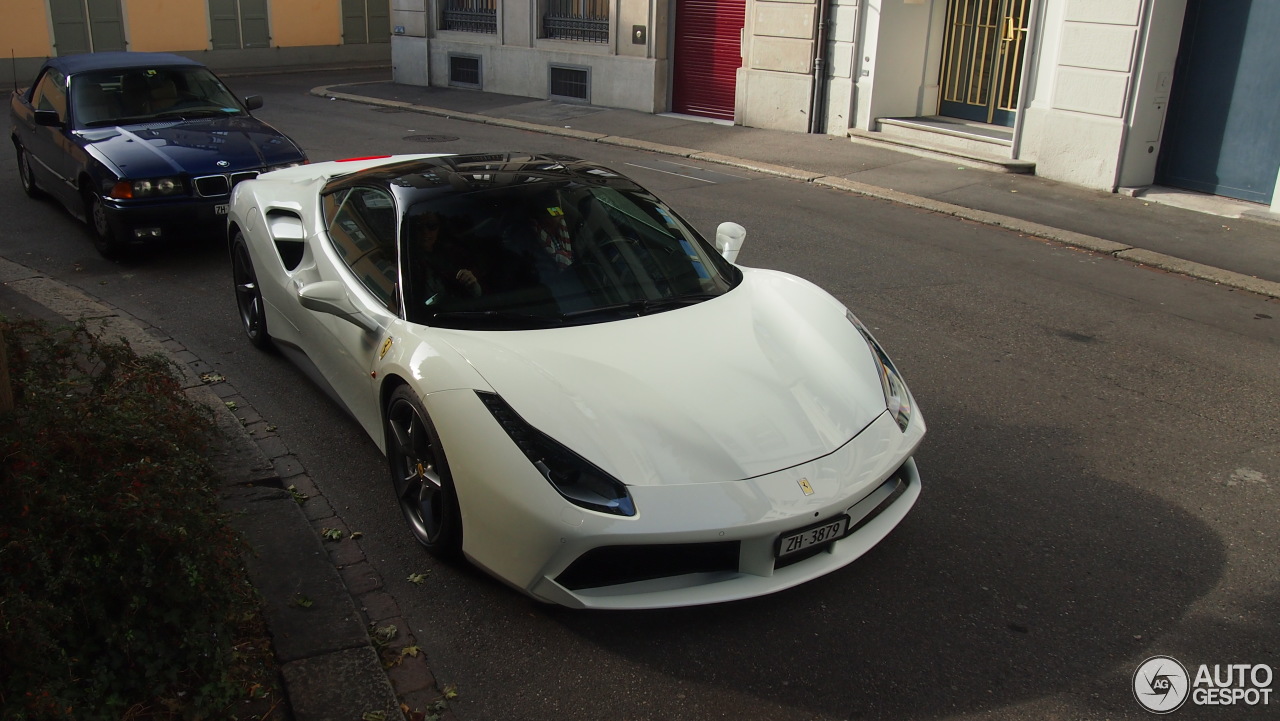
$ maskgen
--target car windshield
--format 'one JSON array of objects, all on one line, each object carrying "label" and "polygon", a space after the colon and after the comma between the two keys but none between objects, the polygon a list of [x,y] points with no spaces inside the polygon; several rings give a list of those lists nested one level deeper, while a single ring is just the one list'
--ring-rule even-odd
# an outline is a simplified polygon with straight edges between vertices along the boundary
[{"label": "car windshield", "polygon": [[245,114],[243,107],[219,80],[207,68],[196,66],[89,71],[73,76],[71,84],[71,113],[76,128],[89,128],[168,120],[175,120]]},{"label": "car windshield", "polygon": [[432,199],[410,207],[401,227],[407,320],[433,326],[506,330],[601,322],[668,310],[700,302],[729,291],[742,276],[664,204],[643,191],[566,181],[544,182]]}]

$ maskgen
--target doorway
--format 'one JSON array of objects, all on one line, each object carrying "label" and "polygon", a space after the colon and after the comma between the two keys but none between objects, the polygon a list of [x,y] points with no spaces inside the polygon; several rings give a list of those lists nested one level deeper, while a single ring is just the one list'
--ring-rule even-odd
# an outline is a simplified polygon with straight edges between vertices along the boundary
[{"label": "doorway", "polygon": [[1020,89],[1023,59],[1028,33],[1030,0],[951,0],[948,5],[940,82],[939,114],[977,122],[1013,127]]},{"label": "doorway", "polygon": [[737,71],[742,66],[741,47],[741,33],[745,25],[746,0],[677,0],[673,65],[671,108],[673,112],[725,120],[735,120]]}]

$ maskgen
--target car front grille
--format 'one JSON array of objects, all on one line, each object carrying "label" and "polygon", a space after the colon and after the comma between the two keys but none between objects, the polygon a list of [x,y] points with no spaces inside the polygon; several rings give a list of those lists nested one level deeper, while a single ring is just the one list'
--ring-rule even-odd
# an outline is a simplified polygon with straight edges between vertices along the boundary
[{"label": "car front grille", "polygon": [[258,177],[258,171],[246,171],[229,174],[202,176],[194,179],[194,185],[197,195],[201,197],[215,197],[228,195],[233,187],[240,182]]},{"label": "car front grille", "polygon": [[708,573],[717,572],[736,573],[739,569],[740,541],[702,543],[598,547],[587,552],[574,561],[556,580],[564,587],[573,590],[602,587],[694,573]]}]

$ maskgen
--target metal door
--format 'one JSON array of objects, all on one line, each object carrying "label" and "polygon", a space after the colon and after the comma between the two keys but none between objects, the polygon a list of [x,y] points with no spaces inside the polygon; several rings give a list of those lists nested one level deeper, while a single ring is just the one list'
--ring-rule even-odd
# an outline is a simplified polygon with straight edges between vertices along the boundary
[{"label": "metal door", "polygon": [[1270,0],[1193,0],[1188,3],[1156,178],[1157,183],[1262,203],[1271,203],[1280,165],[1280,66],[1280,3]]},{"label": "metal door", "polygon": [[745,24],[746,0],[677,0],[673,63],[672,112],[729,120],[735,119],[737,69],[741,67],[741,34]]},{"label": "metal door", "polygon": [[941,75],[941,94],[939,114],[986,123],[1010,126],[1014,124],[1028,29],[1030,0],[951,0],[948,6]]}]

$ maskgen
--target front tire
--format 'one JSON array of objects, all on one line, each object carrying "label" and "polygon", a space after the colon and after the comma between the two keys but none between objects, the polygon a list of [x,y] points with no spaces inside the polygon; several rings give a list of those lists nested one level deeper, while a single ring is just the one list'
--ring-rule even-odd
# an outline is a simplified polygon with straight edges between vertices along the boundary
[{"label": "front tire", "polygon": [[17,145],[16,149],[18,169],[21,183],[24,193],[31,198],[39,198],[44,195],[43,191],[37,186],[31,166],[30,155],[21,145]]},{"label": "front tire", "polygon": [[385,416],[387,457],[396,497],[406,521],[416,540],[430,552],[443,558],[454,559],[460,554],[463,534],[462,520],[453,482],[438,434],[413,390],[407,386],[400,386],[393,393],[388,403]]},{"label": "front tire", "polygon": [[83,190],[84,207],[86,219],[94,246],[103,257],[109,259],[117,259],[122,256],[126,246],[119,238],[110,224],[106,214],[106,209],[101,198],[90,186]]},{"label": "front tire", "polygon": [[273,346],[268,331],[264,303],[243,233],[237,231],[232,242],[232,262],[233,278],[237,307],[243,330],[252,345],[265,351]]}]

